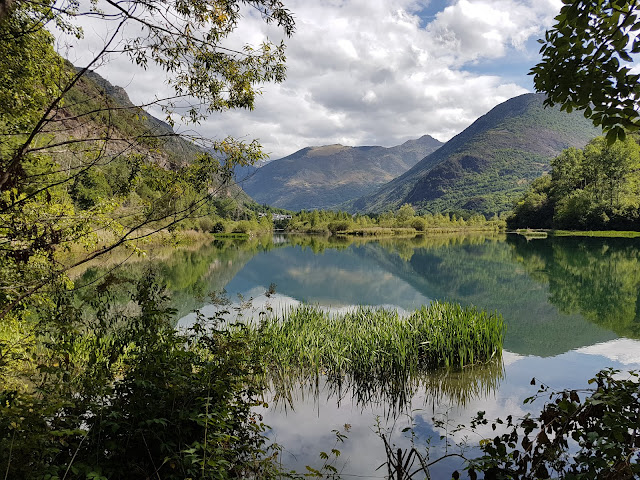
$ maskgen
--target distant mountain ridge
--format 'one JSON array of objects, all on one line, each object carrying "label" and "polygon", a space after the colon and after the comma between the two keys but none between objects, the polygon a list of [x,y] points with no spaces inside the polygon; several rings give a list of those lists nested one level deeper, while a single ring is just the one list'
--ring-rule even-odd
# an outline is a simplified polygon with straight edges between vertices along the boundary
[{"label": "distant mountain ridge", "polygon": [[579,112],[567,113],[556,107],[544,108],[543,103],[545,96],[541,94],[525,94],[506,101],[494,108],[433,153],[427,156],[406,172],[373,192],[345,205],[348,210],[362,212],[379,212],[396,208],[405,203],[409,203],[421,210],[435,212],[466,210],[489,214],[510,210],[512,203],[526,188],[531,181],[549,170],[550,160],[570,146],[581,147],[601,132]]},{"label": "distant mountain ridge", "polygon": [[306,147],[286,157],[272,161],[243,177],[238,175],[239,184],[255,201],[290,210],[334,208],[346,201],[352,200],[368,193],[406,171],[422,158],[440,147],[442,143],[427,134],[418,139],[410,140],[394,147],[368,146],[351,147],[336,144],[316,147]]}]

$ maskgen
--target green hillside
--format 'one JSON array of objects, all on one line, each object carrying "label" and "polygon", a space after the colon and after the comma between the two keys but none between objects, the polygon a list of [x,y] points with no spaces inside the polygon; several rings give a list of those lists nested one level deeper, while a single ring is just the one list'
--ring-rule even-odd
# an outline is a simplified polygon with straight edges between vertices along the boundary
[{"label": "green hillside", "polygon": [[[160,204],[159,200],[165,193],[170,177],[197,161],[206,150],[177,134],[170,125],[133,104],[122,87],[114,86],[95,72],[90,71],[85,73],[66,95],[62,107],[57,114],[53,129],[57,140],[63,143],[69,139],[80,139],[81,148],[61,148],[56,152],[55,161],[72,173],[77,172],[69,186],[69,194],[76,207],[84,209],[94,208],[109,199],[117,199],[123,205],[119,213],[132,212],[149,205]],[[253,203],[249,196],[239,187],[232,182],[223,182],[221,171],[211,173],[214,185],[208,192],[215,207],[208,209],[208,214],[223,216],[229,211],[240,211],[244,205]],[[184,189],[179,195],[184,205],[204,192],[192,191],[185,185],[177,188]],[[182,227],[193,228],[193,223],[185,222]],[[74,67],[67,62],[67,68],[74,72]],[[132,221],[139,221],[139,216],[131,216]]]},{"label": "green hillside", "polygon": [[568,114],[556,108],[543,108],[544,95],[526,94],[511,99],[497,106],[435,152],[426,157],[405,173],[382,187],[373,193],[348,204],[350,210],[362,212],[379,212],[396,208],[405,203],[409,203],[419,210],[438,212],[468,210],[490,215],[510,210],[515,199],[526,189],[530,182],[549,170],[551,159],[570,146],[581,147],[601,132],[579,113]]},{"label": "green hillside", "polygon": [[386,183],[409,169],[425,156],[439,148],[442,143],[426,135],[418,139],[407,141],[401,145],[389,148],[374,146],[353,147],[338,145],[305,148],[279,160],[275,160],[258,169],[241,182],[243,189],[258,202],[292,210],[333,208],[346,201],[354,199],[371,192],[377,187]]}]

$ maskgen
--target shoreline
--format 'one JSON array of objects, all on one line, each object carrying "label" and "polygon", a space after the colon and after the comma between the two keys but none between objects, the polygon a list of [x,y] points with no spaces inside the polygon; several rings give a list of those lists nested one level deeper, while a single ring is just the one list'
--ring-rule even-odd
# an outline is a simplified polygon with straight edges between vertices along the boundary
[{"label": "shoreline", "polygon": [[640,237],[640,231],[627,231],[605,230],[600,231],[558,230],[551,229],[547,230],[541,229],[518,229],[516,230],[506,230],[505,233],[509,233],[521,235],[527,238],[545,238],[549,236],[562,237],[583,237],[606,238],[636,238]]}]

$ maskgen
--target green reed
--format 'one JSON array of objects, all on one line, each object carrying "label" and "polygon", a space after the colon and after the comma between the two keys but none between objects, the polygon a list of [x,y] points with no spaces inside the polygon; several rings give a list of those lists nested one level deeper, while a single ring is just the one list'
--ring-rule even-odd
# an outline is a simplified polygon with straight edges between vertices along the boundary
[{"label": "green reed", "polygon": [[402,388],[413,374],[443,367],[459,368],[488,361],[493,358],[500,357],[505,327],[501,315],[488,313],[473,307],[462,307],[458,304],[434,302],[407,316],[401,316],[394,310],[361,307],[346,314],[332,314],[313,306],[304,305],[288,309],[280,315],[269,315],[258,324],[249,325],[245,333],[252,337],[253,345],[259,348],[268,374],[272,378],[284,379],[293,374],[297,377],[302,373],[309,375],[325,374],[329,377],[341,377],[347,375],[361,384],[398,383],[395,388]]}]

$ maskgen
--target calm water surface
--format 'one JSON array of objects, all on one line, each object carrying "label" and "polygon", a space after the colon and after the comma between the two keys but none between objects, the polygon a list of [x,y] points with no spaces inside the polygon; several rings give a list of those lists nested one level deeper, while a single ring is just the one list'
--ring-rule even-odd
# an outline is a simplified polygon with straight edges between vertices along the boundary
[{"label": "calm water surface", "polygon": [[[517,235],[446,236],[372,240],[277,236],[246,241],[218,241],[201,247],[175,251],[157,262],[159,274],[167,283],[183,326],[193,321],[195,308],[211,314],[217,308],[207,303],[207,294],[224,288],[233,299],[239,293],[243,300],[252,299],[254,313],[268,305],[276,311],[306,301],[338,312],[360,305],[392,307],[407,312],[438,298],[501,312],[507,325],[502,363],[458,373],[439,372],[427,375],[413,386],[402,408],[373,391],[367,400],[345,387],[340,391],[324,382],[291,390],[288,400],[268,397],[270,407],[261,412],[272,429],[271,436],[285,447],[282,457],[285,465],[303,471],[305,465],[321,466],[318,453],[335,447],[334,429],[347,434],[348,440],[336,446],[342,453],[336,465],[346,478],[383,478],[384,471],[375,469],[385,461],[383,445],[374,432],[377,420],[384,429],[393,429],[393,439],[398,446],[409,446],[409,437],[400,430],[411,423],[421,443],[433,437],[434,454],[443,450],[437,439],[446,429],[434,426],[433,417],[453,423],[466,422],[480,409],[490,418],[521,415],[541,408],[538,404],[523,406],[522,400],[536,391],[530,384],[532,376],[554,388],[581,387],[601,368],[640,369],[640,240],[629,239],[554,238],[529,240]],[[274,282],[278,294],[268,299],[262,294]],[[449,464],[431,472],[436,478],[455,465]],[[99,273],[89,271],[81,279],[88,282]]]}]

